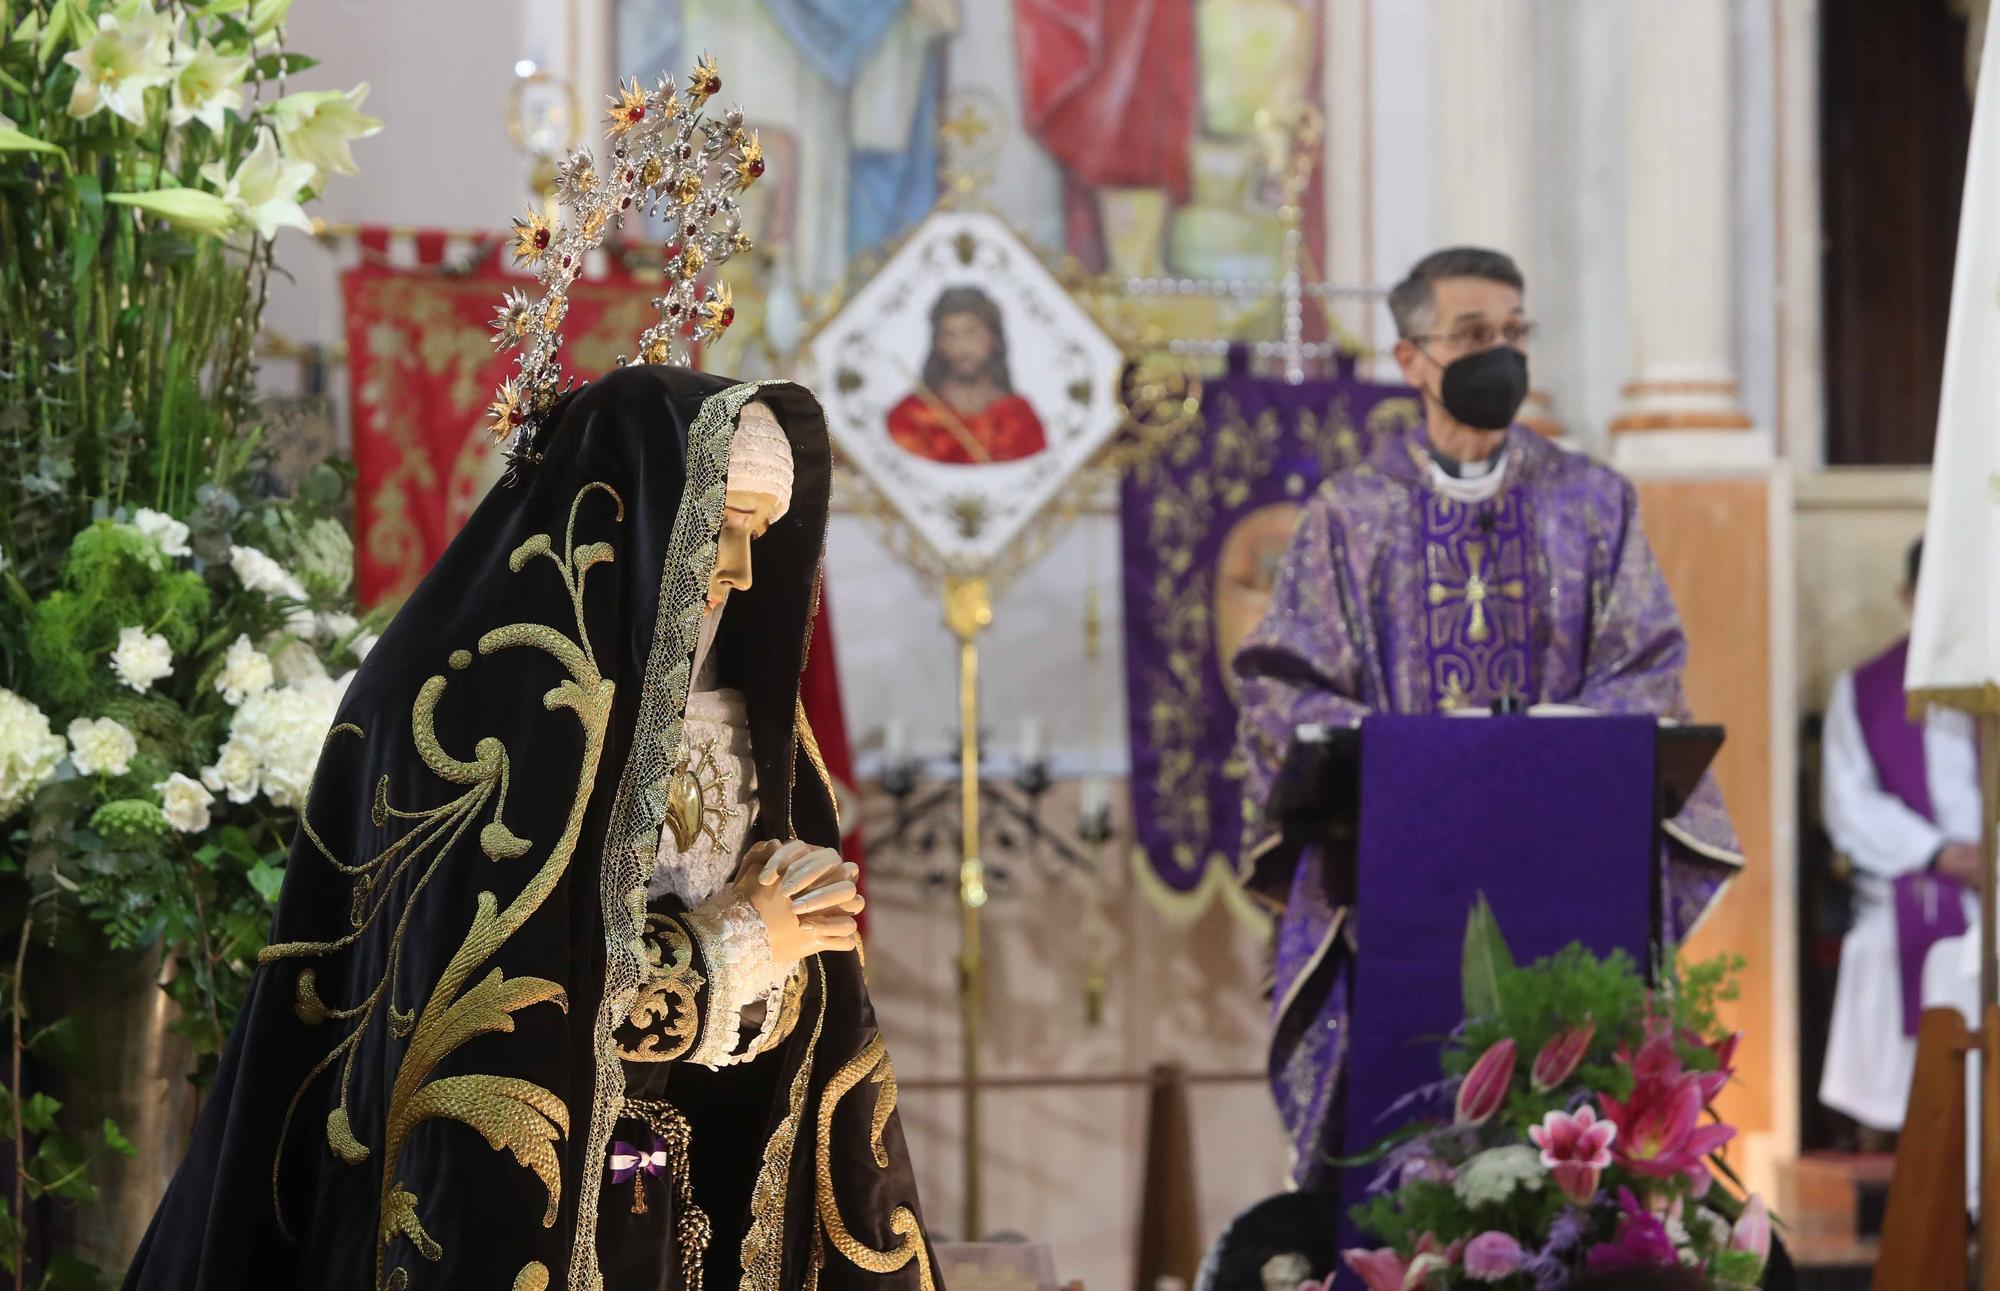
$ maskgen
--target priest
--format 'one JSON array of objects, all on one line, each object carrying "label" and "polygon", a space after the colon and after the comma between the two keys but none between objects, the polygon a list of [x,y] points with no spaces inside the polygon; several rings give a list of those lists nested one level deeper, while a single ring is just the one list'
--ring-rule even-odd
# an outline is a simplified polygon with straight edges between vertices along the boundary
[{"label": "priest", "polygon": [[[1344,1041],[1351,928],[1330,888],[1332,866],[1313,849],[1287,849],[1263,806],[1300,725],[1354,725],[1368,712],[1422,714],[1551,703],[1609,713],[1688,717],[1681,676],[1688,648],[1671,597],[1642,531],[1633,486],[1611,468],[1560,448],[1513,420],[1528,391],[1527,350],[1535,329],[1524,310],[1524,279],[1508,255],[1457,246],[1426,255],[1390,293],[1398,365],[1421,399],[1422,420],[1375,442],[1364,460],[1330,477],[1306,506],[1276,580],[1270,610],[1233,659],[1241,694],[1239,749],[1246,771],[1244,880],[1279,916],[1270,1077],[1295,1148],[1295,1182],[1326,1181],[1340,1147],[1334,1105]],[[1717,791],[1707,779],[1671,823],[1663,907],[1670,938],[1690,931],[1741,859]]]},{"label": "priest", "polygon": [[[1820,1101],[1878,1135],[1901,1130],[1913,1072],[1917,1023],[1925,1000],[1922,986],[1931,949],[1948,938],[1961,940],[1976,971],[1976,938],[1963,936],[1975,924],[1980,806],[1977,752],[1969,715],[1934,707],[1923,722],[1912,722],[1903,682],[1909,642],[1906,634],[1877,656],[1837,678],[1826,714],[1822,747],[1822,815],[1833,844],[1853,868],[1854,919],[1843,942],[1820,1090]],[[1903,604],[1912,607],[1923,545],[1920,540],[1907,553]],[[1955,945],[1939,954],[1955,958],[1961,949]]]}]

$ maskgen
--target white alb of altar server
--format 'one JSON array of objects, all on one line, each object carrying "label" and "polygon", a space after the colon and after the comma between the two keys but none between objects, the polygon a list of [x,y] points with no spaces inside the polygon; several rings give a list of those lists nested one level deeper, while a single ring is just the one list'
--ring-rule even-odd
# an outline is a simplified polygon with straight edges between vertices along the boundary
[{"label": "white alb of altar server", "polygon": [[[1903,683],[1907,638],[1836,680],[1823,733],[1822,813],[1832,841],[1853,865],[1854,923],[1843,944],[1820,1094],[1822,1102],[1871,1129],[1896,1132],[1903,1123],[1914,1063],[1916,1013],[1922,1007],[1957,1003],[1958,962],[1968,949],[1975,964],[1977,900],[1956,878],[1971,877],[1981,823],[1977,757],[1971,719],[1959,712],[1934,707],[1920,727],[1910,722]],[[1909,582],[1914,585],[1921,545],[1910,553]]]}]

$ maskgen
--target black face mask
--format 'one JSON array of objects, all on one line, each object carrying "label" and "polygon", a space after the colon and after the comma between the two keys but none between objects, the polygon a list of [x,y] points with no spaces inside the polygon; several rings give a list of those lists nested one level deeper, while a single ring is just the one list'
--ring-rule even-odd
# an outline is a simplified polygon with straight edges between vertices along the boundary
[{"label": "black face mask", "polygon": [[1443,369],[1439,397],[1445,409],[1458,421],[1475,428],[1495,431],[1507,429],[1530,391],[1526,356],[1512,345],[1500,345],[1455,359]]}]

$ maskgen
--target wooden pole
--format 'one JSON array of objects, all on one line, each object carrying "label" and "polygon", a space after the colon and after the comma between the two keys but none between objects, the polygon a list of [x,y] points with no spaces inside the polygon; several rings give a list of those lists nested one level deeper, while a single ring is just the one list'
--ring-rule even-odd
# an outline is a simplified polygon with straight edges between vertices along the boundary
[{"label": "wooden pole", "polygon": [[1977,1042],[1957,1008],[1943,1007],[1926,1010],[1920,1021],[1916,1061],[1907,1113],[1899,1143],[1872,1285],[1873,1291],[1965,1291],[1967,1284],[1966,1156],[1967,1116],[1966,1055]]},{"label": "wooden pole", "polygon": [[963,1088],[963,1152],[964,1242],[978,1242],[983,1232],[980,1156],[981,1148],[979,1112],[980,1066],[979,1043],[983,990],[982,908],[987,899],[981,850],[979,806],[980,765],[977,637],[992,620],[988,586],[984,578],[956,578],[948,580],[945,592],[945,621],[959,641],[959,673],[962,842],[959,887],[961,938],[959,970]]},{"label": "wooden pole", "polygon": [[1173,1279],[1185,1287],[1193,1287],[1203,1254],[1186,1071],[1177,1064],[1157,1064],[1149,1072],[1145,1154],[1142,1166],[1142,1193],[1134,1291],[1153,1291],[1164,1280]]}]

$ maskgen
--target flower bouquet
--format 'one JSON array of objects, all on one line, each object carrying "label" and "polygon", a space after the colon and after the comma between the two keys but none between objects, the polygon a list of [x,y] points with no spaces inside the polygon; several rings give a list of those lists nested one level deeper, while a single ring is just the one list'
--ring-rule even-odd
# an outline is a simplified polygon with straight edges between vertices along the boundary
[{"label": "flower bouquet", "polygon": [[1762,1200],[1731,1195],[1713,1176],[1728,1169],[1716,1155],[1736,1131],[1713,1116],[1709,1105],[1729,1080],[1737,1037],[1717,1025],[1716,1003],[1730,997],[1735,962],[1722,960],[1666,973],[1660,987],[1649,988],[1629,956],[1619,952],[1600,959],[1578,944],[1527,966],[1516,966],[1483,898],[1469,919],[1465,947],[1466,1021],[1442,1046],[1443,1079],[1404,1100],[1421,1114],[1361,1162],[1377,1168],[1367,1199],[1352,1211],[1353,1220],[1381,1245],[1342,1254],[1370,1291],[1490,1286],[1551,1291],[1585,1275],[1680,1265],[1699,1270],[1708,1286],[1755,1288],[1768,1258],[1772,1223]]},{"label": "flower bouquet", "polygon": [[[350,143],[380,128],[358,110],[367,90],[290,92],[287,81],[313,63],[282,45],[288,0],[0,0],[0,421],[0,989],[13,1051],[0,1062],[0,1139],[12,1139],[11,1195],[0,1196],[0,1264],[25,1285],[28,1213],[58,1214],[40,1200],[95,1201],[106,1153],[154,1152],[170,1168],[170,1146],[135,1144],[69,1089],[116,1085],[115,1075],[65,1086],[65,1075],[89,1063],[81,1024],[58,1008],[65,983],[142,962],[177,1002],[175,1029],[192,1043],[191,1077],[214,1060],[248,985],[321,741],[348,674],[375,639],[352,601],[353,548],[340,518],[351,483],[344,468],[323,464],[295,482],[276,479],[261,444],[252,355],[278,230],[310,228],[304,208],[336,174],[355,172]],[[39,1234],[38,1285],[85,1283],[63,1229],[97,1251],[130,1246],[109,1213],[82,1218],[62,1212]],[[157,1002],[141,989],[103,994],[153,1012]]]}]

